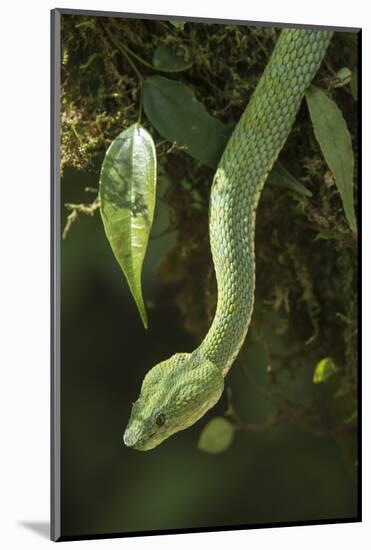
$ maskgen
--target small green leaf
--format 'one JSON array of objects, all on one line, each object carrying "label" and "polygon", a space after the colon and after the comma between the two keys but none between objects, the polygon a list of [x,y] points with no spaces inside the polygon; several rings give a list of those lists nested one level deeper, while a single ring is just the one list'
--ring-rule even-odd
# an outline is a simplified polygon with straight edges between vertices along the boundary
[{"label": "small green leaf", "polygon": [[229,447],[232,442],[234,434],[234,427],[228,420],[222,417],[215,417],[209,421],[209,422],[204,428],[200,435],[198,443],[198,448],[206,453],[217,454],[223,452]]},{"label": "small green leaf", "polygon": [[286,188],[299,194],[300,195],[308,197],[312,197],[312,192],[308,189],[302,184],[277,160],[274,165],[268,177],[267,183],[271,184],[278,187]]},{"label": "small green leaf", "polygon": [[184,24],[185,26],[186,21],[176,20],[169,20],[169,23],[176,28],[182,30],[184,29]]},{"label": "small green leaf", "polygon": [[230,135],[231,129],[220,122],[208,113],[202,103],[197,100],[190,88],[179,82],[156,75],[145,79],[143,85],[143,105],[147,116],[151,123],[164,138],[171,142],[175,142],[179,145],[185,146],[188,153],[194,158],[212,168],[216,167]]},{"label": "small green leaf", "polygon": [[187,60],[172,47],[166,44],[163,44],[156,48],[153,57],[152,63],[155,68],[161,71],[170,72],[177,72],[186,70],[192,66],[192,61]]},{"label": "small green leaf", "polygon": [[340,110],[334,101],[329,98],[322,90],[312,85],[306,92],[306,97],[313,126],[315,135],[327,163],[333,175],[343,203],[344,211],[350,227],[354,233],[356,230],[356,220],[354,210],[353,185],[354,185],[354,158],[350,134],[343,116]]},{"label": "small green leaf", "polygon": [[355,69],[352,74],[351,80],[350,82],[350,86],[352,93],[353,97],[357,102],[358,98],[358,76],[357,69]]},{"label": "small green leaf", "polygon": [[350,69],[346,67],[342,67],[336,74],[336,79],[333,84],[333,87],[336,88],[342,87],[350,83],[352,75],[352,73]]},{"label": "small green leaf", "polygon": [[134,124],[122,132],[111,144],[106,153],[102,166],[100,180],[100,208],[106,235],[115,256],[124,273],[141,316],[144,325],[147,329],[147,317],[142,294],[141,281],[141,272],[153,220],[156,194],[156,155],[155,148],[152,138],[148,132],[138,124]]},{"label": "small green leaf", "polygon": [[324,358],[316,365],[313,377],[313,382],[317,384],[318,383],[322,383],[324,382],[337,371],[337,367],[331,358]]}]

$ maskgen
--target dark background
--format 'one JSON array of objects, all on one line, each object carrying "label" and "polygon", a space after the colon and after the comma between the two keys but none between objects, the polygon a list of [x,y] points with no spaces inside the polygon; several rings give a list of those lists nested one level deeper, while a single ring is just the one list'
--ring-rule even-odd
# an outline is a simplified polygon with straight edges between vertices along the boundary
[{"label": "dark background", "polygon": [[[81,216],[62,245],[62,300],[61,323],[62,353],[62,534],[66,536],[91,535],[101,533],[192,528],[263,523],[354,518],[357,513],[356,477],[349,465],[343,443],[334,435],[318,436],[289,422],[260,432],[238,432],[230,449],[219,455],[210,455],[197,450],[197,442],[201,429],[212,416],[224,413],[227,404],[225,394],[219,404],[193,427],[172,437],[157,448],[148,452],[140,452],[124,447],[122,437],[133,402],[137,397],[143,376],[151,366],[176,352],[190,351],[199,343],[183,330],[182,319],[167,288],[162,286],[156,271],[159,262],[176,240],[173,234],[151,241],[144,268],[143,283],[149,316],[149,330],[145,331],[123,276],[105,237],[100,216],[98,212],[94,217]],[[269,404],[250,388],[237,361],[228,378],[241,415],[250,420],[263,420],[269,412]],[[86,201],[84,187],[98,187],[98,174],[67,169],[62,180],[62,203]],[[258,380],[265,376],[259,349],[248,348],[250,368]],[[159,201],[157,208],[154,234],[167,224],[167,211]],[[311,371],[294,391],[304,391],[311,383]],[[62,226],[67,212],[62,208]]]}]

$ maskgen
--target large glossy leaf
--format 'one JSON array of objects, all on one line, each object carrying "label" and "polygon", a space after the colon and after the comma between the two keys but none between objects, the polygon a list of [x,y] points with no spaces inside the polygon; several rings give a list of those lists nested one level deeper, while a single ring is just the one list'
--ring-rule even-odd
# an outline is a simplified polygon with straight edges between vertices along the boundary
[{"label": "large glossy leaf", "polygon": [[175,142],[179,145],[184,146],[190,155],[210,167],[215,168],[231,132],[229,128],[210,115],[206,110],[203,104],[198,101],[190,88],[179,82],[157,75],[146,78],[143,85],[143,103],[146,114],[151,123],[164,138],[171,142]]},{"label": "large glossy leaf", "polygon": [[192,62],[186,59],[171,46],[166,44],[162,44],[156,48],[153,57],[152,63],[155,68],[161,71],[168,72],[178,72],[186,70],[192,66]]},{"label": "large glossy leaf", "polygon": [[312,85],[306,92],[306,97],[313,126],[315,135],[325,159],[333,175],[343,203],[344,211],[350,227],[352,231],[356,231],[356,220],[354,210],[353,185],[354,187],[354,158],[350,134],[343,116],[340,110],[334,101],[327,96],[322,90]]},{"label": "large glossy leaf", "polygon": [[156,187],[156,157],[155,148],[152,138],[148,132],[138,124],[134,124],[119,135],[112,143],[106,153],[101,170],[100,183],[100,208],[106,235],[116,258],[124,273],[138,308],[145,327],[147,327],[147,317],[141,287],[141,274],[154,214]]},{"label": "large glossy leaf", "polygon": [[234,434],[234,427],[226,418],[220,417],[215,417],[206,425],[201,433],[198,443],[198,448],[203,451],[212,454],[217,454],[225,451],[229,447],[232,442]]}]

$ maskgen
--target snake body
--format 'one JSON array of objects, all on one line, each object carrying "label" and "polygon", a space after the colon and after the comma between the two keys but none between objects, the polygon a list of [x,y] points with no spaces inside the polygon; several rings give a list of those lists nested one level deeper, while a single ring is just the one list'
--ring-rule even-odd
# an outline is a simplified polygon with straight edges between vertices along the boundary
[{"label": "snake body", "polygon": [[131,416],[124,435],[125,445],[141,450],[147,450],[155,447],[171,435],[192,425],[219,400],[224,388],[224,378],[234,361],[245,339],[253,310],[255,279],[254,241],[255,215],[260,195],[268,175],[290,132],[305,92],[321,63],[332,35],[331,31],[318,31],[306,29],[283,29],[263,74],[223,153],[215,174],[210,195],[209,222],[210,243],[217,281],[218,293],[217,309],[212,325],[200,346],[192,353],[177,354],[153,367],[144,378],[139,399],[133,404]]}]

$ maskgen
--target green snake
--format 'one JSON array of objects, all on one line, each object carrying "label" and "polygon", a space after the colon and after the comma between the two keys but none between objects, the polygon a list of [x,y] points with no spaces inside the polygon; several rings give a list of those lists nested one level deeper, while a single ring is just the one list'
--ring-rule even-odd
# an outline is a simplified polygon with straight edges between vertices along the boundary
[{"label": "green snake", "polygon": [[178,353],[153,367],[144,378],[138,400],[133,404],[130,418],[124,434],[124,444],[139,450],[148,450],[157,446],[171,435],[192,425],[217,403],[224,389],[224,379],[235,359],[245,339],[253,310],[255,279],[254,240],[256,210],[262,189],[270,171],[289,134],[304,95],[320,65],[332,36],[331,31],[287,28],[281,31],[274,50],[247,107],[239,120],[222,155],[214,177],[210,195],[209,222],[210,243],[217,282],[218,296],[216,313],[210,329],[199,347],[191,353]]}]

